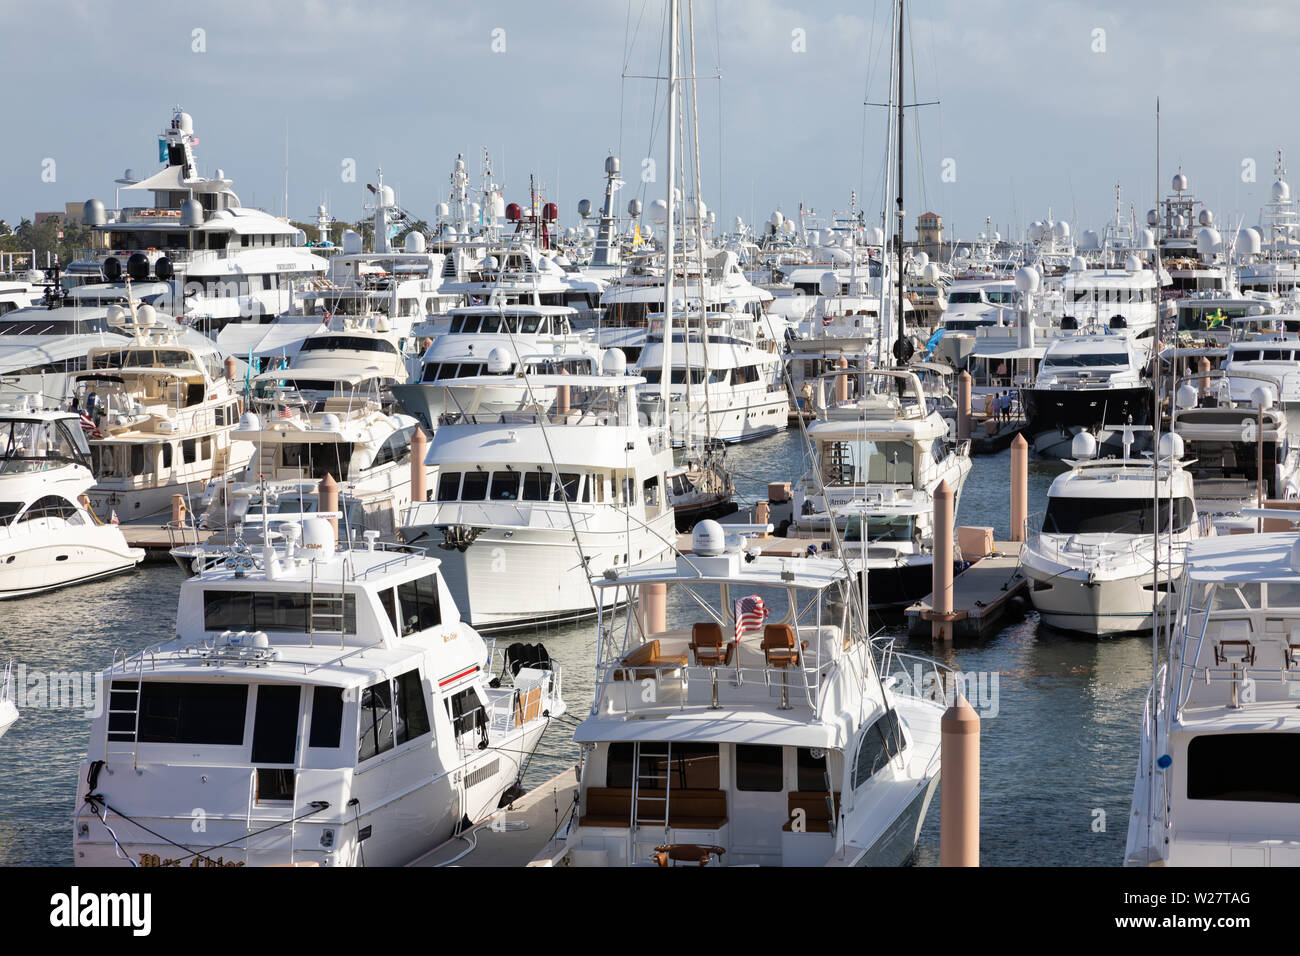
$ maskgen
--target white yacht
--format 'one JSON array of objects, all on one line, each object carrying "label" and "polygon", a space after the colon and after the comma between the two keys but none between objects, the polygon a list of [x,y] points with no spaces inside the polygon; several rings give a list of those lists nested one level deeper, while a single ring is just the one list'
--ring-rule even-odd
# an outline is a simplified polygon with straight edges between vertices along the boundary
[{"label": "white yacht", "polygon": [[144,551],[129,547],[118,525],[99,522],[84,503],[85,492],[96,482],[90,470],[90,453],[78,414],[43,410],[25,403],[0,411],[0,599],[22,597],[127,571],[144,559]]},{"label": "white yacht", "polygon": [[1275,164],[1275,180],[1270,189],[1270,200],[1261,211],[1260,227],[1241,230],[1248,240],[1246,247],[1239,251],[1242,259],[1237,276],[1240,291],[1275,294],[1290,292],[1300,287],[1300,204],[1290,194],[1282,153],[1279,148]]},{"label": "white yacht", "polygon": [[233,436],[244,404],[228,374],[231,359],[223,363],[221,353],[209,340],[198,346],[180,338],[173,327],[160,324],[151,305],[136,306],[131,324],[132,337],[126,344],[92,348],[87,357],[88,371],[75,376],[76,388],[72,406],[90,419],[92,464],[97,480],[89,495],[95,511],[106,520],[113,514],[123,520],[141,519],[169,510],[173,494],[183,495],[193,510],[199,495],[243,470],[253,451],[252,445]]},{"label": "white yacht", "polygon": [[[504,795],[513,793],[546,726],[564,713],[560,668],[535,647],[502,659],[463,620],[441,577],[439,561],[416,551],[379,546],[370,535],[367,547],[337,549],[330,521],[316,516],[299,525],[286,525],[283,549],[268,542],[258,554],[236,545],[181,584],[175,639],[115,661],[99,677],[107,707],[91,724],[88,754],[77,775],[71,842],[76,866],[402,865],[496,810]],[[195,827],[195,807],[202,807],[204,827]]]},{"label": "white yacht", "polygon": [[411,502],[410,443],[418,423],[411,416],[384,413],[379,403],[359,393],[325,399],[322,403],[298,398],[292,392],[269,395],[254,412],[244,414],[231,434],[254,450],[240,476],[211,490],[210,501],[200,520],[201,527],[215,529],[231,527],[245,522],[250,512],[266,501],[294,503],[314,499],[318,483],[329,474],[338,483],[340,495],[360,505],[365,523],[346,530],[353,535],[372,530],[391,535]]},{"label": "white yacht", "polygon": [[[1150,459],[1126,457],[1096,459],[1096,442],[1085,432],[1075,438],[1073,459],[1065,462],[1071,469],[1053,480],[1039,532],[1029,532],[1020,553],[1021,573],[1030,580],[1030,599],[1044,622],[1056,628],[1097,637],[1151,630],[1153,607],[1162,611],[1179,593],[1184,550],[1210,527],[1197,517],[1192,475],[1186,470],[1181,439],[1175,434],[1161,435],[1159,475]],[[1152,515],[1158,484],[1159,527]],[[1160,538],[1158,555],[1154,535],[1158,529]]]},{"label": "white yacht", "polygon": [[[1146,700],[1124,862],[1130,866],[1300,866],[1300,823],[1295,810],[1300,791],[1295,778],[1294,748],[1300,739],[1300,719],[1293,682],[1300,663],[1300,539],[1294,531],[1213,538],[1192,543],[1186,554],[1186,584],[1166,662],[1160,665]],[[1294,519],[1294,512],[1274,512]]]},{"label": "white yacht", "polygon": [[784,559],[759,555],[756,542],[725,534],[718,523],[704,520],[694,529],[692,553],[667,562],[593,579],[593,586],[619,594],[607,604],[629,604],[637,613],[603,613],[598,624],[597,681],[592,709],[574,733],[582,751],[577,809],[562,830],[534,859],[535,864],[562,866],[746,865],[823,866],[899,865],[911,857],[939,778],[940,721],[944,711],[943,678],[934,662],[915,662],[928,681],[905,676],[913,659],[869,642],[850,573],[837,562]]},{"label": "white yacht", "polygon": [[[449,386],[461,380],[488,375],[501,376],[503,409],[510,407],[517,394],[507,379],[522,372],[598,374],[604,352],[596,344],[593,332],[574,332],[575,311],[569,307],[534,304],[507,304],[503,296],[494,296],[488,304],[455,308],[448,313],[450,324],[446,333],[435,337],[423,357],[419,380],[391,387],[392,393],[405,412],[417,418],[428,431],[436,430],[440,415],[457,410],[449,401]],[[416,334],[426,334],[419,326]]]},{"label": "white yacht", "polygon": [[138,205],[108,211],[99,199],[85,202],[83,221],[95,234],[96,246],[83,251],[68,265],[66,282],[118,283],[126,277],[140,284],[151,279],[166,285],[166,298],[153,304],[162,311],[182,316],[188,324],[216,337],[229,323],[269,323],[295,308],[295,294],[327,271],[327,261],[305,246],[305,237],[293,224],[260,210],[243,206],[220,168],[211,178],[199,175],[195,149],[197,142],[191,116],[177,107],[168,126],[159,134],[160,171],[140,181],[130,169],[118,182],[120,194],[141,198]]},{"label": "white yacht", "polygon": [[[651,314],[644,344],[633,372],[645,378],[649,386],[641,395],[641,408],[651,421],[663,420],[663,392],[668,393],[668,417],[674,447],[684,447],[696,440],[727,444],[766,436],[787,427],[789,402],[783,374],[783,363],[775,342],[767,337],[759,322],[737,309],[703,314],[695,309],[674,314],[671,349],[664,346],[664,314]],[[660,388],[665,366],[670,369],[668,388]]]},{"label": "white yacht", "polygon": [[1129,255],[1122,269],[1087,267],[1079,256],[1072,259],[1071,268],[1061,277],[1062,309],[1060,324],[1063,329],[1101,326],[1117,332],[1122,331],[1135,339],[1146,339],[1156,335],[1159,309],[1159,286],[1157,276],[1153,270],[1144,268],[1137,255]]},{"label": "white yacht", "polygon": [[1082,431],[1092,432],[1106,451],[1118,451],[1122,425],[1149,426],[1153,402],[1153,389],[1144,372],[1150,357],[1129,336],[1093,326],[1056,339],[1046,346],[1033,386],[1018,389],[1026,421],[1024,432],[1035,454],[1047,458],[1064,458],[1074,436]]},{"label": "white yacht", "polygon": [[[488,376],[465,379],[452,388],[462,412],[444,415],[425,460],[434,470],[431,501],[413,503],[400,531],[403,541],[424,546],[436,543],[443,551],[443,574],[463,613],[479,630],[493,630],[533,623],[576,619],[594,614],[599,593],[592,590],[588,577],[662,560],[675,544],[675,517],[666,476],[675,469],[663,426],[640,423],[635,401],[642,377],[622,375],[622,356],[612,350],[605,375],[537,375],[501,380]],[[502,411],[501,394],[508,389],[514,392],[513,408]]]},{"label": "white yacht", "polygon": [[1300,450],[1286,412],[1274,405],[1278,387],[1277,380],[1257,372],[1237,371],[1233,376],[1239,386],[1251,380],[1256,384],[1250,399],[1234,399],[1228,389],[1214,387],[1229,374],[1222,369],[1186,376],[1174,390],[1175,399],[1171,429],[1183,439],[1188,470],[1194,478],[1198,511],[1212,519],[1217,533],[1228,533],[1234,528],[1247,531],[1257,530],[1257,521],[1243,516],[1244,509],[1264,506],[1264,501],[1300,499]]},{"label": "white yacht", "polygon": [[[927,400],[915,370],[883,369],[857,373],[862,394],[842,403],[821,403],[820,420],[807,429],[813,448],[813,468],[796,481],[788,514],[784,509],[773,509],[772,518],[787,537],[826,537],[832,518],[843,532],[841,547],[855,569],[867,573],[871,608],[903,607],[931,592],[933,579],[933,494],[945,480],[954,493],[954,513],[971,466],[968,441],[951,441],[948,421]],[[840,375],[831,375],[822,380],[834,382]]]}]

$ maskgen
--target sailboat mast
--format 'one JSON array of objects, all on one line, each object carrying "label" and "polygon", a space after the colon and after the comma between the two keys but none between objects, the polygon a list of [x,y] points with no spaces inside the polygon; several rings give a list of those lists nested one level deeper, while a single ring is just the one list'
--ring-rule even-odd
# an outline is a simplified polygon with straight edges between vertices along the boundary
[{"label": "sailboat mast", "polygon": [[904,206],[903,152],[904,110],[903,96],[904,84],[903,60],[904,52],[904,38],[905,0],[899,0],[897,40],[897,223],[898,338],[895,348],[895,358],[902,365],[905,357],[904,277],[903,272]]},{"label": "sailboat mast", "polygon": [[676,215],[674,191],[677,145],[677,116],[678,110],[677,91],[678,29],[678,0],[669,0],[669,44],[667,154],[668,175],[666,200],[665,301],[663,332],[663,354],[660,389],[665,428],[670,428],[669,413],[671,394],[673,302],[673,292],[675,268]]}]

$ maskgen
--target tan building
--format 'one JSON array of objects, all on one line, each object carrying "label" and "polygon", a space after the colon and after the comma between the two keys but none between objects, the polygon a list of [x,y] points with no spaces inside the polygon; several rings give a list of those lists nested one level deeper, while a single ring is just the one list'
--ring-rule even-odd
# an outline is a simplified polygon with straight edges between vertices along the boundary
[{"label": "tan building", "polygon": [[942,250],[943,236],[942,219],[937,213],[927,212],[918,217],[917,226],[917,245],[932,258],[939,258]]}]

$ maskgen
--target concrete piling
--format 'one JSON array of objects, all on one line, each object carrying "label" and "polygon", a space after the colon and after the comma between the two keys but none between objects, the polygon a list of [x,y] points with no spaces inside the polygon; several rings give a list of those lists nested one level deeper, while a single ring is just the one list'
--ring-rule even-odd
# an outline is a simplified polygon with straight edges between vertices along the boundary
[{"label": "concrete piling", "polygon": [[959,692],[954,703],[941,718],[941,755],[940,866],[974,867],[979,865],[979,753],[980,718],[963,695]]}]

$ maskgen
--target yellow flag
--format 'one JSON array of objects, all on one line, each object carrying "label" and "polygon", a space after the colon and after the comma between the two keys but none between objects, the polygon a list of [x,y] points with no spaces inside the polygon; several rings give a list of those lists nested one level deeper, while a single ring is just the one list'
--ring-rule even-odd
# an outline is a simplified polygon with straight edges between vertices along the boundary
[{"label": "yellow flag", "polygon": [[634,223],[634,234],[633,245],[634,247],[642,243],[642,239],[639,227],[639,223]]}]

